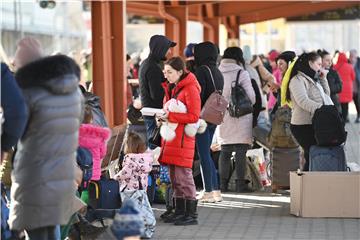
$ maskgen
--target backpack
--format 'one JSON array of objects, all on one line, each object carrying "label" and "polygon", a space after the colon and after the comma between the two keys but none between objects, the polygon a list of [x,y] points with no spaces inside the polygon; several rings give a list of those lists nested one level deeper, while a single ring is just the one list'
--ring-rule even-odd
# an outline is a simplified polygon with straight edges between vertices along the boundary
[{"label": "backpack", "polygon": [[236,80],[232,83],[230,100],[228,109],[230,117],[238,118],[247,114],[252,113],[253,113],[253,106],[245,90],[239,83],[239,78],[241,71],[240,69],[237,74]]},{"label": "backpack", "polygon": [[212,124],[219,125],[223,122],[223,120],[225,113],[227,109],[228,103],[224,97],[223,95],[222,97],[221,91],[216,89],[216,87],[212,73],[209,67],[205,65],[202,65],[207,68],[210,74],[211,79],[215,90],[208,98],[205,103],[202,109],[200,114],[200,118]]},{"label": "backpack", "polygon": [[275,113],[274,119],[272,123],[271,129],[267,139],[269,144],[271,147],[290,148],[294,148],[298,147],[298,144],[294,139],[290,129],[291,111],[292,110],[288,107],[279,107]]},{"label": "backpack", "polygon": [[265,109],[266,108],[262,107],[262,99],[260,91],[256,81],[253,79],[251,79],[252,86],[254,90],[255,94],[255,98],[256,100],[254,105],[253,106],[253,128],[257,125],[258,121],[258,117],[261,111]]},{"label": "backpack", "polygon": [[338,146],[345,142],[347,137],[347,133],[345,129],[344,123],[339,113],[334,105],[324,105],[316,110],[312,119],[312,123],[315,135],[315,138],[318,146]]},{"label": "backpack", "polygon": [[89,182],[92,176],[93,170],[93,163],[92,154],[87,148],[81,147],[79,146],[77,150],[77,158],[76,156],[77,163],[81,170],[82,170],[83,174],[82,182],[80,186],[80,189],[86,189],[88,188]]}]

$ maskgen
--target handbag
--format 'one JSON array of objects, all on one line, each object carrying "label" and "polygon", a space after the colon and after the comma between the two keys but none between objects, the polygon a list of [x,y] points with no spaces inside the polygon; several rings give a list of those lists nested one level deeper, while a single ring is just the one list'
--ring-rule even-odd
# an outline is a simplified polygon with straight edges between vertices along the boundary
[{"label": "handbag", "polygon": [[157,126],[151,133],[151,134],[148,141],[150,141],[148,142],[159,147],[161,147],[161,139],[160,130],[160,126]]},{"label": "handbag", "polygon": [[236,81],[233,82],[234,85],[232,86],[231,91],[230,101],[228,110],[231,117],[238,118],[247,114],[249,114],[253,112],[253,105],[247,94],[245,90],[239,83],[239,78],[241,71],[240,69],[237,74]]},{"label": "handbag", "polygon": [[202,109],[200,114],[200,118],[201,118],[207,122],[217,125],[220,125],[223,121],[223,117],[224,119],[225,112],[228,106],[228,103],[225,98],[221,95],[221,91],[217,90],[216,87],[210,68],[208,66],[204,65],[208,70],[210,74],[213,85],[215,89],[215,90],[209,97],[206,101]]}]

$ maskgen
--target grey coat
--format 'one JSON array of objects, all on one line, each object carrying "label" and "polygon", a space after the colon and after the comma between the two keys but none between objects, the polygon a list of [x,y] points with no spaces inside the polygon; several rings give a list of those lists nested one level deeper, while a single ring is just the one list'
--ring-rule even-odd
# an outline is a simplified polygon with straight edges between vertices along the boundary
[{"label": "grey coat", "polygon": [[11,201],[9,223],[11,229],[19,230],[66,224],[74,212],[78,210],[78,201],[75,196],[76,187],[75,180],[76,151],[78,144],[78,130],[81,122],[82,102],[82,95],[78,87],[79,75],[79,68],[73,60],[65,56],[59,55],[41,59],[25,66],[19,70],[15,76],[22,90],[29,109],[30,116],[26,130],[18,145],[18,150],[14,162],[12,176]]}]

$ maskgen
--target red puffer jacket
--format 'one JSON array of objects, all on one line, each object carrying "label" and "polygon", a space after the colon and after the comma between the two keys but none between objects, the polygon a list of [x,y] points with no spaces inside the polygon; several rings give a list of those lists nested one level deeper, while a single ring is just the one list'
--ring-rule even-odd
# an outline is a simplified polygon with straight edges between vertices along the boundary
[{"label": "red puffer jacket", "polygon": [[339,96],[340,103],[347,103],[352,101],[353,97],[353,82],[355,79],[355,73],[352,65],[348,63],[346,56],[344,53],[340,53],[338,59],[338,61],[334,68],[338,73],[342,81],[342,91],[338,94]]},{"label": "red puffer jacket", "polygon": [[169,112],[168,118],[169,122],[178,123],[176,130],[176,135],[175,139],[169,142],[162,140],[162,153],[159,162],[166,165],[175,165],[187,168],[192,168],[195,148],[195,137],[190,137],[185,134],[184,129],[186,124],[191,123],[196,123],[199,119],[201,107],[200,92],[201,88],[196,78],[192,73],[188,73],[188,75],[177,84],[171,91],[171,96],[169,90],[169,83],[162,83],[165,90],[164,104],[173,96],[177,95],[177,99],[184,103],[187,108],[187,113],[179,113]]}]

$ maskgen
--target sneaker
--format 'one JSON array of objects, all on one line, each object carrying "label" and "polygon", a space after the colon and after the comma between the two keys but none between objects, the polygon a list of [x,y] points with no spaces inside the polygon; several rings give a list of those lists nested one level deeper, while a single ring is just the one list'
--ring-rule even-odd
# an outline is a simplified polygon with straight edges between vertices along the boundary
[{"label": "sneaker", "polygon": [[211,193],[213,193],[213,197],[215,200],[215,202],[221,202],[223,200],[221,195],[221,191],[219,190],[215,190]]},{"label": "sneaker", "polygon": [[207,203],[214,203],[217,201],[214,199],[213,192],[204,192],[204,194],[198,198],[196,198],[200,201],[198,202]]}]

